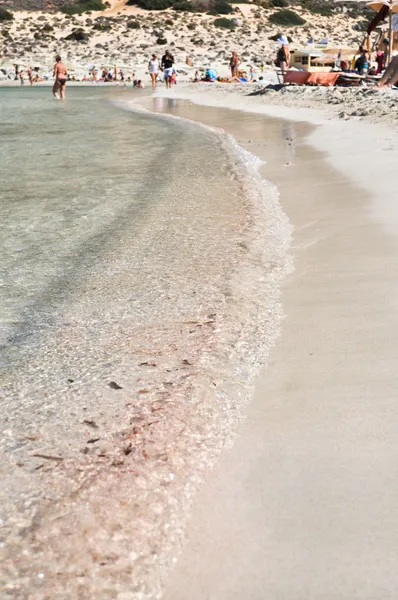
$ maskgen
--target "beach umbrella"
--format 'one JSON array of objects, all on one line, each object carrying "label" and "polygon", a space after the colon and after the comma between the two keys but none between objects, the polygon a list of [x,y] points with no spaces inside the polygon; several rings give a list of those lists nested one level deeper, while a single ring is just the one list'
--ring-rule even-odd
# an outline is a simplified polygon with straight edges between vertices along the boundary
[{"label": "beach umbrella", "polygon": [[368,6],[378,13],[384,9],[388,12],[388,30],[389,50],[388,57],[390,61],[392,56],[393,42],[392,19],[393,13],[398,13],[398,0],[375,0],[367,3],[367,7]]},{"label": "beach umbrella", "polygon": [[368,2],[367,5],[368,6],[377,12],[378,12],[385,6],[389,8],[389,9],[392,13],[397,12],[398,12],[398,1],[396,0],[392,0],[391,2],[387,0],[373,0],[375,1]]},{"label": "beach umbrella", "polygon": [[357,53],[357,49],[353,48],[336,47],[334,48],[328,48],[323,51],[324,54],[338,55],[340,53],[343,55],[350,55],[350,54],[354,55]]}]

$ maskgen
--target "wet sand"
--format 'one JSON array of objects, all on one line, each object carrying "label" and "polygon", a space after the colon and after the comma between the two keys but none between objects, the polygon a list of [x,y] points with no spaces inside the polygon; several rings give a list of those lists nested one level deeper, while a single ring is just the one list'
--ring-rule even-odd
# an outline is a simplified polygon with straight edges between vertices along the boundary
[{"label": "wet sand", "polygon": [[[292,251],[296,267],[283,286],[282,302],[286,315],[282,333],[258,382],[255,397],[248,409],[248,418],[241,424],[236,444],[226,452],[196,500],[188,532],[188,538],[166,592],[166,600],[231,600],[235,599],[300,600],[385,600],[398,597],[398,575],[394,567],[398,550],[396,503],[398,484],[394,468],[398,457],[398,408],[396,404],[398,346],[395,333],[397,328],[398,231],[394,169],[397,153],[393,133],[376,126],[353,123],[345,130],[332,123],[311,131],[311,125],[270,119],[264,116],[190,106],[189,117],[233,132],[239,143],[267,160],[263,174],[279,187],[281,203],[294,227]],[[167,110],[187,116],[187,107],[179,110],[171,100]],[[299,110],[289,118],[300,118]]]}]

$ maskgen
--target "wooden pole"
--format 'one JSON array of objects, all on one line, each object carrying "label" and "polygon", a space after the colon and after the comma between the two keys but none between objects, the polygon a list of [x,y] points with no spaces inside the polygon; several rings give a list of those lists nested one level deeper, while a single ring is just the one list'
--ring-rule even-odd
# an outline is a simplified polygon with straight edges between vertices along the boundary
[{"label": "wooden pole", "polygon": [[388,62],[388,64],[390,63],[392,59],[393,44],[393,40],[392,21],[392,17],[393,13],[392,12],[392,8],[390,8],[389,13],[389,33],[388,37],[389,41]]}]

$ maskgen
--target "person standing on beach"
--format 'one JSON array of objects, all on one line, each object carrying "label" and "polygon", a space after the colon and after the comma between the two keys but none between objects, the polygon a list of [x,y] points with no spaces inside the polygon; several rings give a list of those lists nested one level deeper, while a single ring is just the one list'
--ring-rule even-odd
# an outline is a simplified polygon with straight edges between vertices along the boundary
[{"label": "person standing on beach", "polygon": [[22,70],[19,72],[19,76],[21,85],[24,85],[24,71]]},{"label": "person standing on beach", "polygon": [[29,82],[32,87],[33,84],[33,72],[32,67],[29,67],[28,72],[27,71],[28,75]]},{"label": "person standing on beach", "polygon": [[55,82],[53,88],[53,94],[56,99],[60,99],[58,93],[59,91],[61,99],[65,99],[65,91],[67,79],[67,74],[68,76],[67,70],[64,64],[63,64],[59,55],[56,55],[56,62],[54,68],[53,74],[55,78]]},{"label": "person standing on beach", "polygon": [[398,84],[398,56],[394,56],[377,85],[378,89],[384,86],[389,87],[394,86]]},{"label": "person standing on beach", "polygon": [[152,57],[149,62],[149,71],[152,82],[152,88],[155,92],[156,88],[157,79],[159,71],[159,62],[157,56],[153,53]]},{"label": "person standing on beach", "polygon": [[236,52],[232,52],[232,55],[230,60],[230,64],[231,74],[232,78],[237,78],[238,76],[238,67],[241,61]]},{"label": "person standing on beach", "polygon": [[358,59],[357,59],[354,67],[356,71],[357,71],[359,75],[365,75],[368,73],[369,67],[369,63],[370,59],[368,51],[362,47],[361,54]]},{"label": "person standing on beach", "polygon": [[281,45],[278,50],[275,65],[281,69],[283,76],[287,70],[290,66],[290,55],[289,42],[286,36],[282,35],[278,40]]},{"label": "person standing on beach", "polygon": [[174,59],[170,52],[166,50],[165,54],[162,58],[162,67],[164,71],[164,77],[167,89],[171,89],[173,71]]}]

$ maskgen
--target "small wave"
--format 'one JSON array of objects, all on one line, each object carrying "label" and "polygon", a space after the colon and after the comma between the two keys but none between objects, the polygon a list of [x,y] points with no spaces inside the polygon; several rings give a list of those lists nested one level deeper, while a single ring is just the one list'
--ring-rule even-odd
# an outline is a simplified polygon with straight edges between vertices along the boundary
[{"label": "small wave", "polygon": [[202,370],[217,380],[217,409],[207,407],[207,441],[203,440],[202,452],[197,464],[190,463],[191,481],[200,481],[200,472],[204,469],[213,466],[222,448],[233,442],[238,423],[244,415],[244,407],[252,396],[256,378],[261,368],[266,364],[269,353],[280,332],[284,314],[280,299],[281,282],[293,269],[293,262],[288,250],[291,242],[292,227],[279,201],[279,191],[273,184],[262,177],[260,171],[263,161],[239,145],[235,138],[221,129],[175,115],[153,112],[132,101],[115,103],[119,108],[152,118],[189,124],[206,130],[217,137],[220,149],[224,153],[231,176],[239,184],[241,200],[245,204],[246,222],[237,251],[236,261],[229,275],[229,295],[218,332],[216,352],[209,355],[205,353],[202,358]]}]

